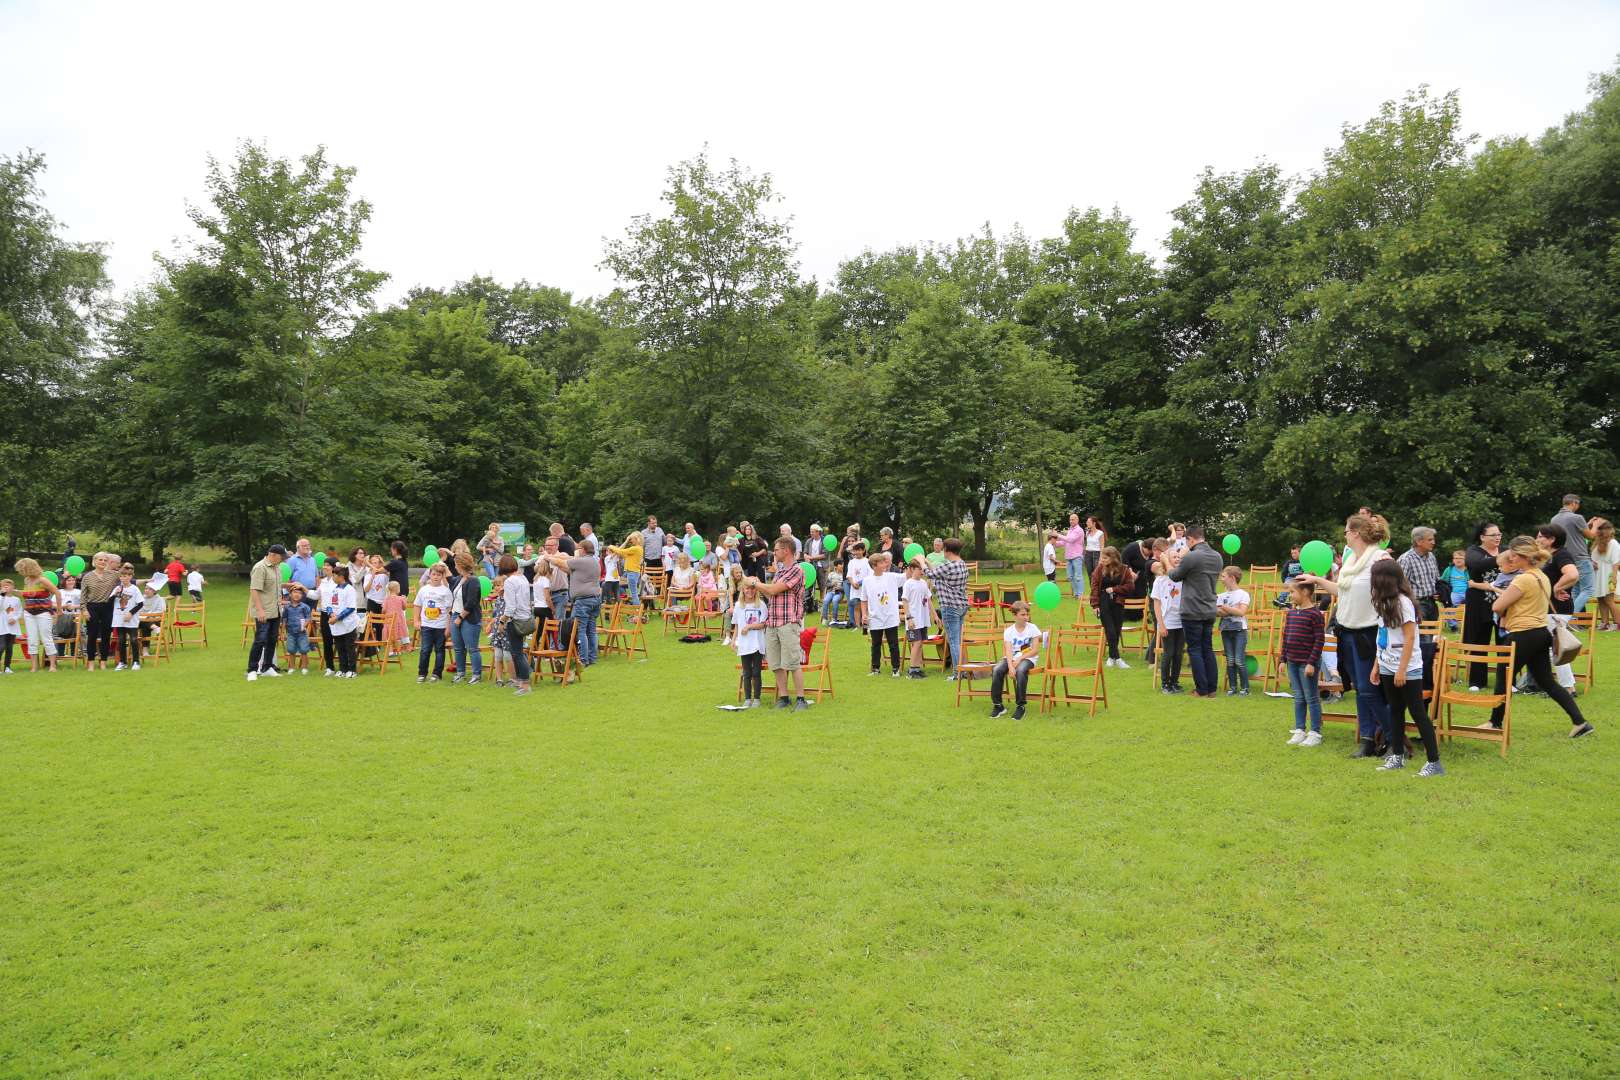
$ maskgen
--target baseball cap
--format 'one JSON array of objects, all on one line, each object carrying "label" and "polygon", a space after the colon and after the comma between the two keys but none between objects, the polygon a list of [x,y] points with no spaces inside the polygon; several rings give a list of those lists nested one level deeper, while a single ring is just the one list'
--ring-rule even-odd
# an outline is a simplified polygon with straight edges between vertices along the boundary
[{"label": "baseball cap", "polygon": [[268,550],[270,554],[275,554],[284,557],[288,554],[287,549],[282,545],[278,543],[270,546]]}]

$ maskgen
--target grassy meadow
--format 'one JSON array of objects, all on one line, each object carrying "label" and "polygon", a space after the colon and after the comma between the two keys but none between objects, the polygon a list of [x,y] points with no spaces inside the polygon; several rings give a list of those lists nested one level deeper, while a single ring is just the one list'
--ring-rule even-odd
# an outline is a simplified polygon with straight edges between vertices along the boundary
[{"label": "grassy meadow", "polygon": [[[948,682],[867,678],[866,638],[835,630],[836,697],[804,714],[718,711],[735,696],[734,659],[716,643],[686,646],[650,627],[648,661],[607,657],[577,686],[540,685],[522,700],[492,686],[420,685],[401,675],[244,681],[239,625],[245,590],[211,589],[213,644],[135,673],[18,674],[0,681],[0,1076],[735,1076],[1598,1077],[1620,1072],[1620,722],[1620,645],[1601,640],[1595,691],[1581,700],[1599,733],[1572,744],[1562,715],[1541,697],[1520,699],[1510,758],[1478,743],[1442,746],[1449,775],[1428,781],[1349,760],[1352,731],[1333,723],[1320,749],[1285,747],[1292,705],[1260,695],[1207,702],[1158,696],[1143,665],[1108,673],[1112,707],[989,721],[984,703],[955,708]],[[1073,622],[1069,600],[1042,625]]]}]

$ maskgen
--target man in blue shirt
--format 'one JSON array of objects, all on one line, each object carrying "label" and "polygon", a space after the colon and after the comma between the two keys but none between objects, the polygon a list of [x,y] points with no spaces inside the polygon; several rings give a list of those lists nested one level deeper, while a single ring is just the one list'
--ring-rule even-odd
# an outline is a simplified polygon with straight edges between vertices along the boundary
[{"label": "man in blue shirt", "polygon": [[289,581],[303,585],[307,595],[314,595],[319,580],[319,569],[313,558],[311,542],[308,538],[299,538],[295,546],[295,554],[286,560],[286,565],[290,568],[291,574]]}]

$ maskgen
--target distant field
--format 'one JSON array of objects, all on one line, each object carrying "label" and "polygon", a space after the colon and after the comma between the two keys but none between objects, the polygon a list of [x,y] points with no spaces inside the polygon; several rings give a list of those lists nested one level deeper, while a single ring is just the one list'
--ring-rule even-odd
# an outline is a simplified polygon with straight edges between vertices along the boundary
[{"label": "distant field", "polygon": [[[681,645],[652,628],[649,662],[607,658],[577,687],[542,686],[524,700],[489,686],[417,685],[410,675],[242,681],[241,587],[211,590],[213,647],[140,672],[0,678],[0,1016],[0,1076],[1309,1076],[1606,1077],[1620,1071],[1619,670],[1612,636],[1600,642],[1597,691],[1582,700],[1600,732],[1572,745],[1562,715],[1540,698],[1522,698],[1509,760],[1480,745],[1444,746],[1448,776],[1431,781],[1347,760],[1351,735],[1339,724],[1315,751],[1285,747],[1292,706],[1263,696],[1202,702],[1153,694],[1147,670],[1109,671],[1112,708],[989,721],[984,704],[954,708],[947,682],[867,678],[866,638],[835,631],[836,698],[803,715],[716,710],[734,696],[733,660],[716,645]],[[1072,622],[1070,601],[1043,622]]]}]

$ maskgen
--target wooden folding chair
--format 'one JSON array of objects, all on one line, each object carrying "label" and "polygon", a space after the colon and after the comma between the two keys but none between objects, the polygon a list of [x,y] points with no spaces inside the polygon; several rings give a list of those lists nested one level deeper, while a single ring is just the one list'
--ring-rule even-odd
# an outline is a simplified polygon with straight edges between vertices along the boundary
[{"label": "wooden folding chair", "polygon": [[[172,627],[174,634],[173,642],[176,648],[183,648],[189,643],[194,643],[207,648],[206,617],[206,601],[196,601],[183,603],[177,602],[170,606],[174,616]],[[187,637],[193,633],[196,637]]]},{"label": "wooden folding chair", "polygon": [[[1464,738],[1497,743],[1501,757],[1506,758],[1510,739],[1513,692],[1510,678],[1505,682],[1504,693],[1485,692],[1475,693],[1459,692],[1450,681],[1436,678],[1434,703],[1437,734],[1442,739]],[[1481,645],[1446,641],[1439,668],[1443,673],[1453,664],[1485,663],[1489,670],[1505,666],[1508,672],[1512,673],[1516,646],[1513,642],[1503,645]],[[1492,727],[1488,721],[1477,725],[1462,725],[1454,723],[1454,710],[1458,708],[1491,710],[1499,705],[1503,706],[1503,720],[1500,728]]]},{"label": "wooden folding chair", "polygon": [[[1325,697],[1328,693],[1354,694],[1353,685],[1347,690],[1345,674],[1338,665],[1339,659],[1335,634],[1328,633],[1324,635],[1323,656],[1324,665],[1319,665],[1319,694]],[[1345,722],[1355,725],[1360,725],[1357,711],[1331,710],[1325,699],[1322,703],[1322,717],[1323,721]],[[1324,674],[1326,670],[1325,661],[1330,654],[1334,657],[1334,676],[1331,680]]]},{"label": "wooden folding chair", "polygon": [[540,677],[555,678],[561,686],[578,682],[583,678],[577,650],[577,638],[578,624],[573,620],[566,620],[567,632],[563,633],[561,624],[556,619],[546,619],[544,626],[537,627],[537,636],[529,650],[534,673]]},{"label": "wooden folding chair", "polygon": [[1004,625],[1012,623],[1011,607],[1014,602],[1028,602],[1028,591],[1025,585],[1021,583],[999,584],[995,585],[996,593],[995,609],[998,623]]},{"label": "wooden folding chair", "polygon": [[169,638],[167,629],[168,611],[155,614],[140,614],[139,619],[145,636],[145,651],[146,655],[142,657],[143,661],[166,661],[170,659]]},{"label": "wooden folding chair", "polygon": [[604,628],[597,629],[601,654],[622,654],[630,661],[639,656],[645,660],[648,656],[648,651],[642,627],[635,617],[640,607],[625,601],[611,605],[609,612],[609,624]]},{"label": "wooden folding chair", "polygon": [[1245,655],[1245,665],[1251,657],[1255,660],[1256,668],[1250,679],[1251,683],[1258,682],[1263,691],[1277,686],[1279,682],[1278,659],[1280,655],[1280,641],[1284,612],[1273,608],[1258,609],[1251,603],[1248,615],[1249,635]]},{"label": "wooden folding chair", "polygon": [[[56,652],[57,661],[59,666],[65,661],[75,664],[87,664],[84,646],[86,614],[82,609],[74,615],[74,632],[72,637],[61,637],[56,635],[53,628],[52,639]],[[71,656],[64,650],[71,646],[73,650]]]},{"label": "wooden folding chair", "polygon": [[403,672],[403,663],[392,642],[388,640],[388,617],[381,613],[367,612],[356,644],[356,671],[363,670],[369,666],[375,666],[380,674],[385,674],[389,665],[393,664]]},{"label": "wooden folding chair", "polygon": [[1582,640],[1582,651],[1572,662],[1572,669],[1577,687],[1581,687],[1583,693],[1590,693],[1594,685],[1595,644],[1597,629],[1596,611],[1588,609],[1576,614],[1570,618],[1568,625],[1570,631]]},{"label": "wooden folding chair", "polygon": [[1106,654],[1106,637],[1101,628],[1057,629],[1048,635],[1046,662],[1043,675],[1042,712],[1052,710],[1058,705],[1088,704],[1088,716],[1095,716],[1098,704],[1106,708],[1108,704],[1104,661]]},{"label": "wooden folding chair", "polygon": [[994,628],[999,624],[999,620],[996,610],[996,586],[990,583],[969,582],[966,591],[969,606],[964,621],[964,633],[969,626]]},{"label": "wooden folding chair", "polygon": [[1443,631],[1446,635],[1455,637],[1460,635],[1462,623],[1464,618],[1464,609],[1462,605],[1449,606],[1441,605],[1438,610]]},{"label": "wooden folding chair", "polygon": [[1280,583],[1279,565],[1273,564],[1267,565],[1261,564],[1250,564],[1248,571],[1248,578],[1250,587],[1268,582]]},{"label": "wooden folding chair", "polygon": [[[667,601],[668,573],[661,569],[651,569],[644,572],[642,578],[642,587],[645,598],[651,600],[651,606],[655,611],[662,610]],[[636,598],[637,602],[645,606],[644,598]]]},{"label": "wooden folding chair", "polygon": [[[964,625],[961,646],[961,661],[956,670],[955,703],[959,706],[963,698],[989,698],[988,684],[999,656],[999,650],[1003,640],[1002,633],[994,627],[972,626]],[[986,684],[982,690],[976,685],[979,680],[984,680]]]},{"label": "wooden folding chair", "polygon": [[668,634],[672,623],[682,630],[689,629],[695,617],[695,589],[680,589],[670,588],[666,592],[661,611],[664,635]]},{"label": "wooden folding chair", "polygon": [[694,599],[692,618],[688,625],[705,631],[722,632],[725,622],[724,598],[717,592],[699,593]]},{"label": "wooden folding chair", "polygon": [[[831,629],[817,626],[815,636],[807,653],[801,660],[801,670],[804,676],[804,694],[818,703],[825,697],[835,696],[830,658]],[[775,674],[767,667],[762,674],[762,700],[773,699],[780,695],[775,686]],[[741,700],[742,690],[741,677],[739,673],[737,700]],[[740,673],[740,662],[737,666]]]}]

